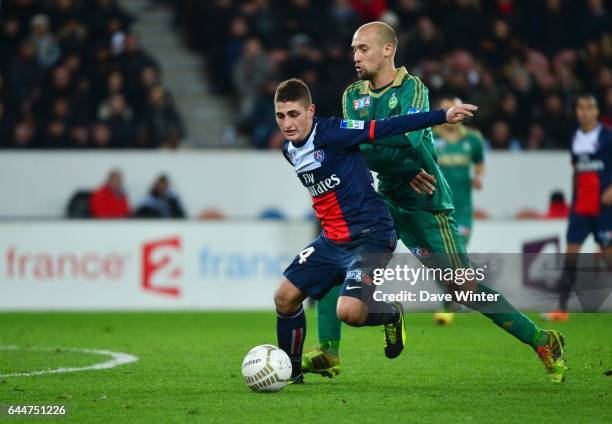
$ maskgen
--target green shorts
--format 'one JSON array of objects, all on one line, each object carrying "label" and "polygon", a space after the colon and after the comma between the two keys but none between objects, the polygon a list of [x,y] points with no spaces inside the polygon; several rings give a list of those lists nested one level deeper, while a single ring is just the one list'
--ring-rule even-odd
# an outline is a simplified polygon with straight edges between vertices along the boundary
[{"label": "green shorts", "polygon": [[457,224],[457,228],[459,233],[463,238],[465,247],[467,246],[472,232],[473,220],[472,214],[460,213],[462,214],[455,213],[455,219]]},{"label": "green shorts", "polygon": [[395,223],[397,235],[410,250],[426,267],[463,268],[470,267],[463,236],[458,231],[453,210],[441,211],[409,210],[402,208],[392,201],[385,198],[386,203]]}]

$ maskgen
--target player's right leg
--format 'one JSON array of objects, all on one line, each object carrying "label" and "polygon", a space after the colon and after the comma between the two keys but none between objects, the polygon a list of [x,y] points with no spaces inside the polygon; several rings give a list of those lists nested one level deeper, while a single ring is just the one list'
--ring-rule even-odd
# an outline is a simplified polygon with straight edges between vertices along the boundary
[{"label": "player's right leg", "polygon": [[[341,283],[339,276],[343,276],[345,272],[341,265],[343,258],[347,254],[343,249],[323,237],[319,236],[296,256],[284,272],[285,279],[283,280],[275,298],[281,305],[278,321],[278,327],[283,334],[278,333],[279,347],[287,353],[292,360],[294,377],[301,376],[302,353],[306,324],[301,301],[309,296],[319,301],[332,287]],[[301,327],[303,322],[304,331],[293,332]],[[283,320],[294,320],[293,322]]]},{"label": "player's right leg", "polygon": [[[404,244],[420,262],[429,267],[434,266],[430,259],[447,254],[447,247],[443,242],[441,237],[431,237],[431,229],[439,226],[438,222],[432,219],[433,214],[425,211],[409,210],[404,209],[390,199],[386,198],[384,199],[393,218],[398,236]],[[454,312],[451,308],[454,302],[444,302],[442,306],[442,311],[434,313],[434,322],[440,325],[450,325],[454,319]],[[425,227],[423,225],[424,218],[428,220]],[[440,287],[445,290],[447,288],[440,284]]]},{"label": "player's right leg", "polygon": [[[437,325],[447,326],[453,323],[455,318],[455,312],[459,306],[458,304],[452,301],[446,300],[442,302],[440,311],[434,313],[434,321]],[[463,249],[467,250],[466,248],[469,242],[472,230],[472,216],[467,214],[461,213],[463,214],[456,214],[457,230],[463,242]],[[438,249],[444,249],[441,244]]]},{"label": "player's right leg", "polygon": [[302,302],[307,297],[286,277],[282,279],[278,288],[274,295],[274,299],[277,315],[277,338],[279,347],[286,352],[292,362],[292,373],[291,377],[294,382],[299,382],[303,380],[301,366],[303,346],[306,333],[306,320]]}]

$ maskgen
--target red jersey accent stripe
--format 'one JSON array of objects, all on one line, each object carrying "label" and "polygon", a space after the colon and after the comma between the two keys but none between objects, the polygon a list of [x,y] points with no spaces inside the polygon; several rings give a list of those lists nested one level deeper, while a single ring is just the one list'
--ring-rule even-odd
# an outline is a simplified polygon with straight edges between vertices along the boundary
[{"label": "red jersey accent stripe", "polygon": [[299,348],[301,344],[302,336],[302,328],[298,328],[293,330],[292,339],[291,354],[293,355],[297,355],[299,351]]},{"label": "red jersey accent stripe", "polygon": [[596,216],[600,214],[600,210],[601,204],[600,199],[601,191],[600,186],[601,184],[598,172],[585,172],[577,174],[575,202],[574,212],[579,215],[592,216]]},{"label": "red jersey accent stripe", "polygon": [[315,210],[316,217],[321,220],[321,224],[326,236],[330,239],[335,241],[342,242],[350,241],[350,233],[349,228],[339,204],[335,192],[329,192],[321,196],[313,197],[313,207]]},{"label": "red jersey accent stripe", "polygon": [[373,120],[371,122],[370,120],[369,136],[369,140],[372,141],[375,139],[375,126],[376,122],[377,121]]}]

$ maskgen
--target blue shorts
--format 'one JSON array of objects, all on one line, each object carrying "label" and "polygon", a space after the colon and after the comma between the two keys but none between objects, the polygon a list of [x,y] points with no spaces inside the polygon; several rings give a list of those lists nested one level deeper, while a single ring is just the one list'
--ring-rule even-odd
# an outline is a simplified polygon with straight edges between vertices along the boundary
[{"label": "blue shorts", "polygon": [[397,244],[397,239],[395,231],[377,232],[349,242],[337,243],[320,234],[317,238],[298,254],[284,272],[284,276],[305,294],[320,301],[333,286],[342,285],[340,296],[349,296],[361,299],[369,298],[374,289],[372,282],[373,269],[378,268],[384,268],[390,260]]},{"label": "blue shorts", "polygon": [[612,207],[603,207],[599,216],[590,216],[578,215],[572,212],[569,217],[569,221],[566,239],[567,243],[582,244],[588,235],[592,233],[597,243],[603,248],[612,247]]}]

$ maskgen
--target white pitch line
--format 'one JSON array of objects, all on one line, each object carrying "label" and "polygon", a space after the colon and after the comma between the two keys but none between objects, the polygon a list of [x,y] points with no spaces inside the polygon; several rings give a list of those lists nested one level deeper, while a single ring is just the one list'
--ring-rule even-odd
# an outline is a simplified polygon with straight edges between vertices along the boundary
[{"label": "white pitch line", "polygon": [[[50,369],[37,371],[5,374],[0,374],[0,377],[37,376],[47,374],[75,372],[93,370],[110,369],[122,365],[138,361],[138,357],[128,354],[120,352],[114,352],[106,350],[71,348],[60,348],[61,350],[68,351],[94,354],[110,356],[112,359],[107,361],[84,367],[73,367]],[[38,347],[28,348],[23,348],[11,345],[0,346],[0,350],[27,350],[54,351],[58,348],[42,348]]]}]

